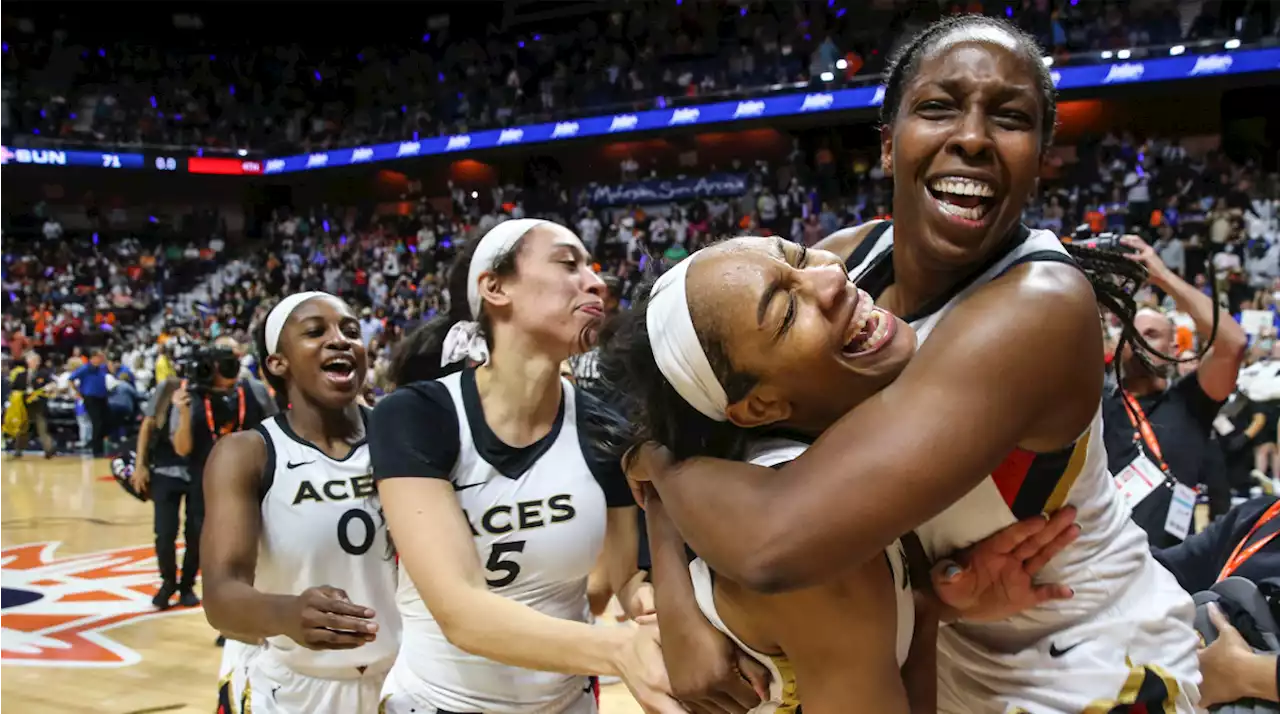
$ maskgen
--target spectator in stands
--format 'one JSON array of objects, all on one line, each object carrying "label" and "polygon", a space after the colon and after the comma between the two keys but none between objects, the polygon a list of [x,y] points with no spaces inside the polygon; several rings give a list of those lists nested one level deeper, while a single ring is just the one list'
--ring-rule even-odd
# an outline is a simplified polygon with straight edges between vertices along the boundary
[{"label": "spectator in stands", "polygon": [[[1172,365],[1165,363],[1146,364],[1128,343],[1118,357],[1121,381],[1119,388],[1103,396],[1104,435],[1109,469],[1123,485],[1121,489],[1133,508],[1133,519],[1145,530],[1153,546],[1168,547],[1183,541],[1190,530],[1191,511],[1176,511],[1178,520],[1168,518],[1177,501],[1195,503],[1194,488],[1222,475],[1204,473],[1214,421],[1227,398],[1235,389],[1237,375],[1244,356],[1246,338],[1242,328],[1224,311],[1218,310],[1218,330],[1211,349],[1202,359],[1198,370],[1184,377],[1172,380]],[[1121,240],[1136,253],[1132,257],[1148,269],[1150,284],[1170,295],[1179,309],[1190,315],[1202,345],[1210,338],[1216,308],[1211,299],[1171,272],[1151,247],[1133,235]],[[1145,341],[1161,355],[1175,355],[1174,324],[1165,314],[1146,308],[1136,315],[1134,326]],[[1220,497],[1211,506],[1222,514],[1230,505]]]}]

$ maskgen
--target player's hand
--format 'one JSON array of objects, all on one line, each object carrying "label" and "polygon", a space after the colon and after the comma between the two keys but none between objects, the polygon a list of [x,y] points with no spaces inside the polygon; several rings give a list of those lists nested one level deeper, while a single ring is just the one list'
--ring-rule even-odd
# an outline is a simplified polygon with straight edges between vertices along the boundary
[{"label": "player's hand", "polygon": [[149,470],[146,464],[140,463],[136,463],[130,479],[131,484],[138,494],[146,494],[148,490],[150,477]]},{"label": "player's hand", "polygon": [[1205,708],[1250,697],[1274,697],[1274,691],[1255,691],[1248,684],[1248,672],[1253,658],[1271,658],[1262,668],[1265,673],[1275,673],[1274,655],[1260,655],[1253,650],[1220,610],[1217,604],[1209,603],[1208,612],[1211,621],[1218,631],[1218,638],[1211,644],[1200,649],[1199,658],[1203,678],[1200,688],[1200,706]]},{"label": "player's hand", "polygon": [[658,630],[656,624],[643,624],[636,628],[628,645],[621,650],[615,664],[619,675],[646,714],[684,714],[685,710],[672,695],[670,682],[664,665]]},{"label": "player's hand", "polygon": [[992,622],[1001,620],[1050,600],[1070,599],[1074,594],[1070,588],[1057,584],[1035,584],[1034,578],[1050,560],[1078,538],[1081,529],[1075,524],[1076,509],[1068,507],[1058,511],[1049,519],[1039,516],[1023,520],[996,533],[934,566],[931,574],[933,587],[942,606],[940,617],[944,620],[960,619],[977,622]]},{"label": "player's hand", "polygon": [[646,573],[641,571],[635,574],[618,595],[619,602],[626,616],[633,619],[652,614],[656,612],[653,584],[645,581]]},{"label": "player's hand", "polygon": [[770,674],[761,664],[740,650],[735,643],[703,618],[695,623],[682,623],[682,627],[667,630],[663,647],[663,654],[674,695],[690,710],[699,714],[744,714],[768,699]]},{"label": "player's hand", "polygon": [[374,641],[379,626],[371,619],[376,615],[373,609],[351,603],[346,593],[340,589],[326,585],[309,588],[295,598],[290,615],[291,622],[285,634],[302,646],[314,650],[352,649]]},{"label": "player's hand", "polygon": [[648,496],[645,485],[674,463],[674,458],[669,450],[653,442],[645,442],[635,446],[625,455],[622,461],[631,490],[637,504],[643,508]]},{"label": "player's hand", "polygon": [[172,397],[171,403],[181,410],[185,409],[189,409],[191,402],[191,397],[185,382],[176,389]]}]

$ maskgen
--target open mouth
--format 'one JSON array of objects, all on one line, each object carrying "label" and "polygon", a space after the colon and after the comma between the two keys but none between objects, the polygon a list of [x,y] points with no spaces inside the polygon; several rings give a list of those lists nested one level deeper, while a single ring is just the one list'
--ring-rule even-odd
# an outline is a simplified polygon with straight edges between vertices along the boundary
[{"label": "open mouth", "polygon": [[852,316],[842,352],[845,357],[854,358],[865,356],[876,352],[890,342],[896,330],[896,322],[891,314],[876,306],[868,294],[860,292],[860,298]]},{"label": "open mouth", "polygon": [[945,214],[964,221],[977,223],[985,219],[995,204],[995,189],[990,183],[972,178],[953,176],[939,176],[928,181],[927,188],[939,207]]},{"label": "open mouth", "polygon": [[345,357],[335,357],[329,359],[322,363],[321,368],[331,380],[338,382],[349,382],[354,376],[355,365],[352,359]]}]

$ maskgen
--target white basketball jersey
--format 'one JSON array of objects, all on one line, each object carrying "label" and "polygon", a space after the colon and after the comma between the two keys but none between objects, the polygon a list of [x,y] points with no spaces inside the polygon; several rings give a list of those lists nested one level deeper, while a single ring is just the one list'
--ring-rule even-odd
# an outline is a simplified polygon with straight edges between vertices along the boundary
[{"label": "white basketball jersey", "polygon": [[[519,473],[508,477],[479,453],[473,428],[485,423],[477,399],[464,399],[462,380],[469,373],[459,372],[437,380],[448,390],[458,417],[458,457],[449,477],[473,532],[476,548],[490,591],[551,616],[584,623],[590,621],[585,585],[604,543],[607,515],[606,496],[587,461],[579,428],[582,404],[572,384],[562,379],[563,407],[556,426],[542,445],[546,448]],[[416,697],[442,710],[494,714],[557,712],[579,700],[591,685],[588,677],[529,670],[501,664],[466,652],[449,643],[402,568],[397,599],[405,630],[401,656],[396,669],[407,668],[417,681]]]},{"label": "white basketball jersey", "polygon": [[[750,648],[731,631],[719,615],[715,603],[712,571],[702,559],[698,558],[690,562],[689,568],[697,602],[701,611],[711,624],[733,640],[743,651],[767,668],[770,673],[769,699],[750,710],[749,714],[796,714],[802,702],[795,672],[787,658],[767,655]],[[900,667],[906,661],[914,633],[915,617],[915,605],[905,555],[899,540],[885,551],[895,585],[897,630],[896,657]],[[764,438],[753,442],[748,448],[749,463],[772,468],[795,459],[807,449],[807,445],[801,442],[784,438]]]},{"label": "white basketball jersey", "polygon": [[[1143,587],[1169,590],[1178,602],[1187,598],[1171,575],[1161,568],[1154,568],[1165,576],[1150,578],[1152,561],[1145,533],[1132,521],[1107,468],[1100,407],[1087,431],[1071,446],[1057,453],[1043,454],[1016,449],[993,474],[936,517],[915,530],[932,560],[961,549],[1022,519],[1070,505],[1077,509],[1076,522],[1082,530],[1078,539],[1050,562],[1038,579],[1070,586],[1076,592],[1072,600],[1047,603],[1001,622],[986,624],[959,623],[943,629],[940,641],[955,634],[999,652],[1015,652],[1064,627],[1095,616],[1111,607],[1122,593],[1144,578]],[[915,315],[907,316],[921,344],[956,305],[1015,265],[1025,262],[1053,260],[1071,262],[1058,237],[1045,230],[1024,230],[1018,243],[969,283]],[[873,298],[884,286],[884,275],[890,270],[893,227],[888,228],[868,250],[861,245],[850,259],[850,271],[857,281],[874,289]]]},{"label": "white basketball jersey", "polygon": [[379,628],[376,641],[351,650],[314,651],[302,647],[285,635],[268,638],[267,645],[276,659],[300,674],[317,677],[351,677],[351,671],[391,663],[399,647],[400,623],[395,604],[396,571],[374,485],[367,444],[361,441],[345,459],[335,460],[295,433],[283,413],[255,427],[267,444],[269,480],[261,503],[262,527],[254,585],[261,592],[296,595],[311,587],[327,585],[346,591],[352,603],[374,609]]}]

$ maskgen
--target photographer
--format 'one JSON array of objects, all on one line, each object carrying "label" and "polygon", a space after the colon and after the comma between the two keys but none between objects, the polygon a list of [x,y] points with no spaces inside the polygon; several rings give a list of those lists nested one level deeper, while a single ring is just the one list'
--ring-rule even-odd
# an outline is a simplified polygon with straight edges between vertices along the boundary
[{"label": "photographer", "polygon": [[[204,517],[203,468],[215,442],[223,435],[254,428],[262,419],[277,412],[260,381],[240,379],[240,364],[231,339],[222,337],[211,347],[199,350],[183,364],[186,380],[170,379],[157,388],[152,402],[148,404],[138,442],[138,456],[134,476],[135,489],[148,490],[154,503],[157,559],[163,583],[153,602],[160,609],[168,608],[170,599],[176,592],[183,607],[200,604],[192,589],[199,566],[199,541]],[[180,581],[177,575],[175,545],[178,532],[179,510],[186,498],[185,552]]]},{"label": "photographer", "polygon": [[[1119,240],[1132,251],[1129,257],[1147,267],[1150,284],[1169,295],[1180,310],[1192,317],[1200,344],[1210,340],[1216,308],[1218,312],[1217,335],[1195,371],[1175,379],[1173,365],[1165,363],[1146,364],[1129,344],[1116,358],[1120,366],[1121,384],[1103,398],[1104,437],[1109,468],[1133,511],[1133,520],[1145,530],[1154,547],[1170,547],[1183,541],[1189,534],[1197,484],[1223,480],[1223,473],[1209,473],[1211,434],[1221,407],[1234,390],[1247,339],[1242,327],[1225,311],[1217,308],[1211,298],[1170,271],[1151,247],[1135,236],[1125,236]],[[1133,324],[1147,342],[1161,354],[1170,355],[1176,352],[1174,324],[1165,314],[1145,308],[1137,313]],[[1229,498],[1218,500],[1211,492],[1211,509],[1222,514],[1229,506]]]}]

